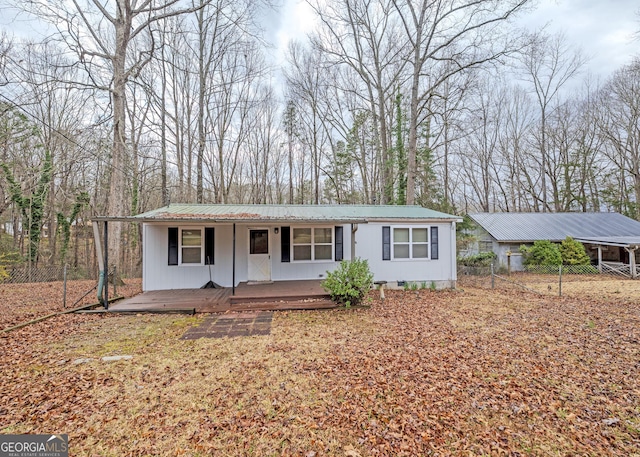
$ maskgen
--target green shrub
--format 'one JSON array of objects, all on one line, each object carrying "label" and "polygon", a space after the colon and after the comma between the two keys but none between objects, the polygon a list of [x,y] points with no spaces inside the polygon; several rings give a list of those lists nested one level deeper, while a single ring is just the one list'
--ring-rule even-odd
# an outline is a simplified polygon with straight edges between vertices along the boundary
[{"label": "green shrub", "polygon": [[491,265],[497,256],[494,252],[485,252],[474,255],[457,258],[460,265],[472,267],[487,267]]},{"label": "green shrub", "polygon": [[331,272],[327,272],[327,277],[322,283],[323,288],[330,294],[332,300],[347,307],[358,304],[370,289],[372,285],[373,277],[366,260],[356,258],[351,261],[342,261],[337,269]]},{"label": "green shrub", "polygon": [[558,245],[546,240],[539,240],[534,242],[533,246],[528,246],[522,245],[520,251],[523,257],[523,264],[526,266],[556,266],[562,264],[562,257]]},{"label": "green shrub", "polygon": [[560,249],[563,265],[590,265],[591,261],[585,249],[583,244],[568,236],[560,245]]}]

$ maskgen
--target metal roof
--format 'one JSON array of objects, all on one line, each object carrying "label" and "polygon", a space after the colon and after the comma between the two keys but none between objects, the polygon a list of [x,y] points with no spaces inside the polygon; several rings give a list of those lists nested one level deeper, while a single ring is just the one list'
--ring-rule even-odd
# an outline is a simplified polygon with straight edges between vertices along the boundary
[{"label": "metal roof", "polygon": [[492,237],[501,242],[532,242],[538,240],[563,241],[567,236],[579,238],[628,237],[640,237],[640,223],[621,214],[612,212],[608,213],[601,212],[593,213],[473,213],[468,216],[488,232]]},{"label": "metal roof", "polygon": [[93,217],[95,221],[165,222],[187,221],[192,222],[244,222],[253,221],[286,222],[296,221],[305,222],[320,222],[365,223],[369,221],[407,221],[430,220],[462,221],[460,217],[417,206],[365,205],[285,205],[187,204],[173,204],[134,216],[103,216]]},{"label": "metal roof", "polygon": [[640,236],[630,237],[632,236],[622,236],[618,237],[608,237],[586,238],[575,238],[578,242],[597,245],[616,246],[638,249],[640,246]]}]

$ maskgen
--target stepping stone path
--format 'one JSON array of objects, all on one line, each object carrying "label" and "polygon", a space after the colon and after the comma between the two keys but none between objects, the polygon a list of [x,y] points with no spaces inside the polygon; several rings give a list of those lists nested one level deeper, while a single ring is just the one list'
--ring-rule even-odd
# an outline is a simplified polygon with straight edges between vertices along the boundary
[{"label": "stepping stone path", "polygon": [[216,338],[261,335],[269,335],[271,330],[271,325],[273,313],[269,312],[258,312],[256,313],[235,313],[206,317],[202,323],[198,326],[191,328],[180,338],[184,340],[191,340],[201,338]]}]

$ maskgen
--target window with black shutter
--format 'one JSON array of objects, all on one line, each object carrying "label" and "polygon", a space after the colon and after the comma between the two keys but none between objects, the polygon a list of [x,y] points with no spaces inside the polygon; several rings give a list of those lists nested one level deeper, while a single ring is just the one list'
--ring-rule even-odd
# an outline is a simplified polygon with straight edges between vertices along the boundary
[{"label": "window with black shutter", "polygon": [[211,265],[215,264],[215,260],[214,256],[215,252],[215,229],[212,227],[205,227],[205,255],[204,259],[205,265]]},{"label": "window with black shutter", "polygon": [[439,257],[438,244],[438,227],[431,227],[431,259],[436,261]]},{"label": "window with black shutter", "polygon": [[280,227],[281,241],[281,262],[287,263],[290,262],[290,227]]},{"label": "window with black shutter", "polygon": [[335,261],[343,261],[343,226],[335,226]]},{"label": "window with black shutter", "polygon": [[178,265],[178,227],[168,227],[168,265]]},{"label": "window with black shutter", "polygon": [[391,231],[389,226],[382,226],[382,260],[391,260],[391,234],[390,236]]}]

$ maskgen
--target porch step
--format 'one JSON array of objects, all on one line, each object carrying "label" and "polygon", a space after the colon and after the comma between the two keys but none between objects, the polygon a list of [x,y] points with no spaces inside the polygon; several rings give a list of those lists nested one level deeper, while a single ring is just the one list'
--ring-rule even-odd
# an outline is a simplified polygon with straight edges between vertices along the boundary
[{"label": "porch step", "polygon": [[232,311],[265,310],[304,310],[325,309],[329,309],[337,307],[336,303],[328,299],[323,298],[315,299],[309,299],[307,296],[305,300],[290,300],[288,296],[287,299],[246,302],[231,304],[230,309]]},{"label": "porch step", "polygon": [[330,294],[311,294],[307,293],[305,294],[287,295],[268,297],[270,296],[258,295],[229,296],[229,301],[231,305],[246,303],[253,303],[258,302],[263,303],[280,302],[285,301],[292,302],[303,301],[312,299],[325,300],[330,301]]}]

